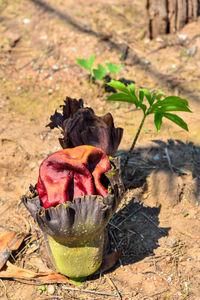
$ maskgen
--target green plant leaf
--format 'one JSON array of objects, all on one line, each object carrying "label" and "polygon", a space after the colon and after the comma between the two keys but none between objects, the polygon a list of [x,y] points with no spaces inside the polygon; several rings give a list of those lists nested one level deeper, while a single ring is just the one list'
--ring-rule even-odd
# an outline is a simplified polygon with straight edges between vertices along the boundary
[{"label": "green plant leaf", "polygon": [[139,90],[139,97],[140,101],[139,99],[139,104],[143,104],[142,103],[144,99],[144,95],[145,96],[143,91],[141,90]]},{"label": "green plant leaf", "polygon": [[106,99],[109,101],[118,101],[131,103],[136,105],[137,107],[137,103],[134,98],[127,95],[123,93],[115,93],[111,95]]},{"label": "green plant leaf", "polygon": [[157,131],[159,131],[161,127],[162,123],[163,114],[159,113],[155,113],[154,117],[154,121]]},{"label": "green plant leaf", "polygon": [[76,58],[76,62],[82,67],[88,70],[92,70],[91,69],[94,63],[95,56],[93,53],[89,58],[88,60],[83,59],[79,58]]},{"label": "green plant leaf", "polygon": [[153,107],[160,106],[168,104],[169,105],[183,105],[188,106],[188,101],[185,99],[175,96],[169,96],[162,100],[160,100],[153,104]]},{"label": "green plant leaf", "polygon": [[161,99],[164,95],[164,93],[158,93],[160,94],[156,94],[155,99],[159,101],[161,101]]},{"label": "green plant leaf", "polygon": [[123,92],[128,95],[130,95],[130,92],[129,91],[124,84],[118,81],[112,81],[108,83],[106,83],[106,84],[114,88]]},{"label": "green plant leaf", "polygon": [[181,105],[163,105],[162,104],[161,109],[163,112],[166,111],[178,111],[191,112],[191,111],[187,106]]},{"label": "green plant leaf", "polygon": [[150,110],[150,113],[160,112],[173,111],[180,111],[191,112],[191,111],[188,106],[188,101],[179,97],[173,96],[169,96],[171,97],[166,97],[165,99],[157,101],[157,102],[153,104]]},{"label": "green plant leaf", "polygon": [[160,101],[165,101],[169,103],[172,101],[174,103],[180,103],[184,104],[188,106],[188,101],[185,99],[181,98],[177,96],[169,96],[164,99]]},{"label": "green plant leaf", "polygon": [[[143,111],[144,113],[145,114],[147,107],[145,104],[139,104],[139,108],[140,106]],[[137,106],[136,105],[136,107],[137,107]]]},{"label": "green plant leaf", "polygon": [[131,84],[129,85],[128,86],[128,87],[130,91],[130,96],[133,100],[134,104],[135,102],[136,108],[137,108],[139,104],[138,98],[137,97],[135,93],[135,84]]},{"label": "green plant leaf", "polygon": [[42,291],[46,291],[46,287],[44,286],[38,286],[38,290]]},{"label": "green plant leaf", "polygon": [[142,88],[144,89],[139,89],[140,92],[141,90],[144,94],[150,105],[152,105],[153,101],[153,99],[152,99],[150,91],[148,89]]},{"label": "green plant leaf", "polygon": [[131,83],[133,84],[128,85],[128,87],[132,95],[136,96],[135,93],[135,84]]},{"label": "green plant leaf", "polygon": [[105,77],[106,73],[106,70],[102,65],[98,64],[98,69],[93,69],[93,73],[95,78],[99,80],[101,80]]},{"label": "green plant leaf", "polygon": [[106,62],[107,70],[108,68],[109,73],[117,73],[122,69],[123,65],[118,66],[114,63]]},{"label": "green plant leaf", "polygon": [[168,113],[163,113],[163,116],[170,120],[182,128],[187,131],[189,131],[188,128],[187,124],[185,123],[183,119],[178,116],[174,114]]}]

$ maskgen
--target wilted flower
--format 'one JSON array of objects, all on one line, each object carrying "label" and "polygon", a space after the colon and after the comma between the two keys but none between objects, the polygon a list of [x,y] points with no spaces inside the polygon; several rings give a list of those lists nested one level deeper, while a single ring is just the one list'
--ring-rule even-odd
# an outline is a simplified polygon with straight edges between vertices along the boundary
[{"label": "wilted flower", "polygon": [[38,193],[34,189],[32,197],[23,197],[23,202],[43,232],[53,261],[58,271],[70,277],[80,277],[87,276],[95,272],[100,266],[102,261],[104,242],[104,235],[105,227],[116,210],[123,192],[123,185],[120,179],[119,161],[116,159],[110,161],[103,151],[95,147],[83,145],[75,148],[62,150],[54,153],[44,160],[41,165],[37,188]]},{"label": "wilted flower", "polygon": [[67,97],[65,101],[65,105],[62,106],[63,112],[62,114],[55,111],[55,114],[51,116],[51,122],[47,125],[52,129],[56,127],[60,127],[62,129],[62,133],[64,137],[59,139],[60,143],[63,148],[70,148],[75,147],[81,145],[91,145],[101,149],[108,155],[114,155],[120,143],[122,136],[123,132],[123,128],[115,128],[113,119],[112,115],[108,113],[101,117],[96,116],[92,108],[88,107],[84,108],[82,99],[78,100]]}]

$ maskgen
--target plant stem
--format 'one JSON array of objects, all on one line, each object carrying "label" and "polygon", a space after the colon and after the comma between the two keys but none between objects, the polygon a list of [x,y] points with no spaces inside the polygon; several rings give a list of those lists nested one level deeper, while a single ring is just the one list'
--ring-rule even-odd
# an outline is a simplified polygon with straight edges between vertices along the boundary
[{"label": "plant stem", "polygon": [[126,168],[128,161],[132,152],[134,148],[140,133],[142,128],[147,115],[147,113],[145,113],[139,127],[136,135],[131,146],[130,150],[128,152],[124,165],[122,171],[122,173],[123,175]]}]

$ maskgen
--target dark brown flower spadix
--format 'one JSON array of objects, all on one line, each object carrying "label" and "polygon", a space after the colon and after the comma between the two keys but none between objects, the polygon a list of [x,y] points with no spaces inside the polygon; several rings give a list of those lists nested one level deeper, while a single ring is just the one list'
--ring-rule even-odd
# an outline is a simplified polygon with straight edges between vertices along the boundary
[{"label": "dark brown flower spadix", "polygon": [[101,149],[105,152],[106,155],[114,155],[120,143],[123,133],[123,128],[115,128],[113,119],[112,115],[108,113],[101,117],[97,116],[94,112],[92,108],[86,107],[84,109],[83,101],[82,99],[78,100],[67,97],[65,101],[65,105],[61,105],[63,110],[62,114],[55,111],[55,114],[50,117],[51,122],[47,125],[52,129],[59,126],[62,130],[63,138],[59,139],[60,143],[63,148],[70,148],[75,147],[81,145],[91,145]]},{"label": "dark brown flower spadix", "polygon": [[28,197],[23,197],[23,202],[43,232],[48,246],[52,260],[57,270],[61,273],[70,277],[83,277],[94,273],[100,266],[102,262],[104,242],[104,233],[106,226],[118,207],[123,191],[123,186],[120,175],[119,161],[116,159],[108,161],[108,158],[102,150],[95,147],[85,145],[74,148],[61,150],[51,155],[43,161],[40,168],[40,172],[37,187],[32,196]]}]

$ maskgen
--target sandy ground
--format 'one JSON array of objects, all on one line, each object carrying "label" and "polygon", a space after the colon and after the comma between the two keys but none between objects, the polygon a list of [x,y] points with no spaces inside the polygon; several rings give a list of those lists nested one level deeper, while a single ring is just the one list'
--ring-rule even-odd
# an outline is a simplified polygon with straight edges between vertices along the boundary
[{"label": "sandy ground", "polygon": [[[19,220],[19,215],[24,216],[31,226],[31,241],[15,258],[16,265],[32,270],[43,271],[47,268],[41,257],[42,240],[39,230],[20,201],[20,197],[28,191],[29,184],[37,182],[39,164],[49,154],[60,149],[57,138],[61,135],[58,130],[51,131],[44,126],[49,122],[49,117],[67,96],[84,99],[85,104],[92,107],[98,115],[102,115],[109,111],[113,114],[116,126],[124,127],[124,136],[119,148],[121,154],[129,148],[138,128],[142,115],[141,111],[135,111],[130,105],[106,102],[107,95],[100,82],[90,87],[86,77],[87,73],[76,64],[76,57],[87,58],[94,52],[96,57],[95,63],[104,64],[106,60],[119,64],[123,63],[123,68],[115,78],[123,77],[136,81],[136,87],[146,87],[152,91],[160,89],[168,95],[178,95],[189,100],[192,113],[179,113],[189,125],[189,134],[167,120],[163,125],[161,131],[157,133],[151,117],[145,123],[135,151],[129,163],[126,180],[127,192],[121,204],[120,211],[112,221],[115,226],[110,225],[109,229],[116,239],[117,245],[112,241],[112,248],[119,248],[122,252],[121,261],[105,275],[90,278],[82,284],[82,288],[113,295],[91,294],[64,289],[70,285],[54,284],[55,292],[53,296],[48,295],[48,291],[40,291],[37,286],[6,280],[0,281],[0,299],[26,300],[33,299],[111,299],[117,298],[126,299],[198,299],[200,292],[200,256],[199,252],[200,226],[199,191],[200,163],[200,124],[199,120],[200,108],[200,19],[195,23],[189,24],[180,32],[175,35],[161,37],[153,42],[149,40],[147,34],[144,1],[102,1],[80,0],[76,1],[52,0],[46,1],[36,0],[17,1],[3,0],[0,4],[0,117],[0,225],[11,228],[24,229],[23,222]],[[171,159],[172,171],[166,156],[166,148]],[[125,60],[120,61],[128,46],[128,54]]]}]

